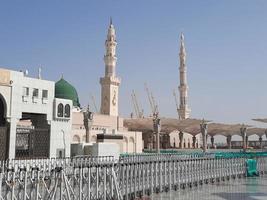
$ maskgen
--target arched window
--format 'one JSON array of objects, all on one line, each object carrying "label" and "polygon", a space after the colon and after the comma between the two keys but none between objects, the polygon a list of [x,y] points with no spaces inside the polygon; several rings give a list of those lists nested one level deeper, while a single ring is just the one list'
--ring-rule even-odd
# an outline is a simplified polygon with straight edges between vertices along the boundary
[{"label": "arched window", "polygon": [[97,139],[96,135],[93,135],[91,139],[91,142],[96,142],[97,140]]},{"label": "arched window", "polygon": [[127,137],[124,136],[123,139],[123,153],[128,153],[128,141]]},{"label": "arched window", "polygon": [[84,135],[82,141],[85,142],[86,142],[86,135]]},{"label": "arched window", "polygon": [[68,104],[66,105],[65,106],[65,117],[69,118],[70,116],[70,105]]},{"label": "arched window", "polygon": [[78,143],[80,143],[80,137],[78,135],[74,135],[73,138],[73,142]]},{"label": "arched window", "polygon": [[57,114],[58,117],[63,117],[63,113],[64,107],[62,103],[61,103],[58,105]]},{"label": "arched window", "polygon": [[5,123],[5,111],[6,113],[5,109],[5,105],[3,100],[0,95],[0,112],[1,110],[0,115],[0,126],[4,125]]}]

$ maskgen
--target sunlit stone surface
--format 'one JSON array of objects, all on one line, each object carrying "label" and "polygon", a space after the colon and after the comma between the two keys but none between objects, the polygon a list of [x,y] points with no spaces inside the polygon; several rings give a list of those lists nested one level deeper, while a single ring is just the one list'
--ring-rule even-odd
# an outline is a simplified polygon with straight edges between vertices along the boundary
[{"label": "sunlit stone surface", "polygon": [[168,193],[164,193],[156,195],[153,195],[151,199],[156,200],[185,200],[243,200],[267,200],[267,176],[262,177],[258,177],[239,179],[229,181],[221,182],[218,184],[214,184],[204,185],[199,187],[195,187],[191,189],[187,189],[174,192],[174,191]]}]

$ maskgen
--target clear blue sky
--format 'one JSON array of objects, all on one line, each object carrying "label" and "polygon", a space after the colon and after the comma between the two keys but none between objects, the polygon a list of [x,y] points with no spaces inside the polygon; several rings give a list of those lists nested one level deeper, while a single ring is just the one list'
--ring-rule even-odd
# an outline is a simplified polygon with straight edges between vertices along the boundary
[{"label": "clear blue sky", "polygon": [[187,0],[183,1],[175,0],[136,0],[132,1],[118,0],[103,1],[99,0],[92,1],[86,0],[59,1],[51,0],[41,1],[31,0],[23,1],[19,0],[0,1],[0,66],[16,70],[28,69],[31,76],[36,76],[40,64],[43,69],[43,78],[57,81],[63,72],[65,78],[77,88],[82,105],[87,105],[90,93],[95,95],[99,104],[100,88],[99,79],[104,73],[104,43],[110,15],[112,17],[117,33],[118,46],[117,51],[118,62],[117,71],[122,80],[120,91],[120,113],[128,117],[132,109],[130,97],[131,90],[135,88],[146,114],[150,112],[146,94],[144,90],[144,82],[147,82],[159,104],[161,115],[175,117],[177,116],[174,99],[172,93],[173,89],[178,87],[179,78],[178,67],[179,34],[183,30],[186,41],[190,107],[192,108],[192,117],[199,118],[205,118],[221,122],[248,122],[250,118],[261,117],[267,117],[267,94],[266,90],[267,82],[267,1],[261,0],[237,0],[207,1]]}]

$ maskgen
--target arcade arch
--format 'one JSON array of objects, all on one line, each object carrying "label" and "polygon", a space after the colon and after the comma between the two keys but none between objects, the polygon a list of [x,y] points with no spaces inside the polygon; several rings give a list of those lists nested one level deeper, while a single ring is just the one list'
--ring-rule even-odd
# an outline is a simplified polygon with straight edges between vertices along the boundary
[{"label": "arcade arch", "polygon": [[4,98],[0,93],[0,126],[5,126],[6,124],[6,103]]},{"label": "arcade arch", "polygon": [[83,135],[82,140],[82,142],[86,142],[86,135]]},{"label": "arcade arch", "polygon": [[123,139],[123,152],[126,153],[128,152],[128,141],[127,137],[124,136]]}]

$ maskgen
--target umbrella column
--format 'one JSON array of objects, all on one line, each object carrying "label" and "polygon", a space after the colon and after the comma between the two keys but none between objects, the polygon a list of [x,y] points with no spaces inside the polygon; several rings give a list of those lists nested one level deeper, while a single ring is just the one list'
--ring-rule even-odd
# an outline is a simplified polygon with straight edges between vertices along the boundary
[{"label": "umbrella column", "polygon": [[211,136],[210,140],[211,138],[211,148],[215,148],[214,143],[214,136]]},{"label": "umbrella column", "polygon": [[157,153],[160,153],[160,136],[161,126],[161,122],[158,116],[158,114],[155,114],[153,120],[154,131],[156,134],[156,149]]},{"label": "umbrella column", "polygon": [[247,147],[247,132],[246,134],[247,128],[244,126],[243,125],[240,129],[241,137],[242,135],[243,147],[244,152],[245,151]]},{"label": "umbrella column", "polygon": [[180,131],[179,134],[179,148],[181,148],[182,150],[183,146],[183,141],[184,133]]},{"label": "umbrella column", "polygon": [[226,139],[227,141],[228,150],[229,149],[231,149],[231,144],[232,136],[230,135],[228,135]]},{"label": "umbrella column", "polygon": [[263,141],[262,136],[259,136],[259,140],[260,148],[261,150],[263,146],[262,143],[262,139]]},{"label": "umbrella column", "polygon": [[202,136],[203,144],[203,152],[205,153],[207,149],[207,131],[208,127],[207,123],[203,120],[203,121],[200,125],[201,132]]},{"label": "umbrella column", "polygon": [[192,144],[193,148],[196,148],[196,136],[193,136],[192,139]]}]

